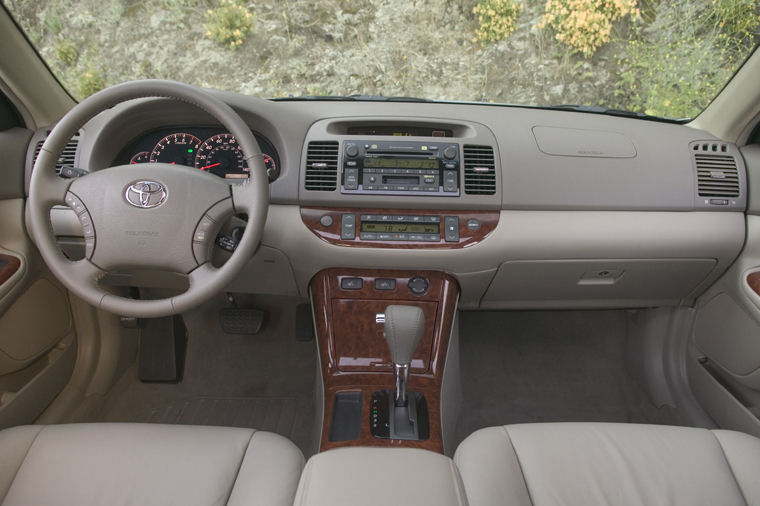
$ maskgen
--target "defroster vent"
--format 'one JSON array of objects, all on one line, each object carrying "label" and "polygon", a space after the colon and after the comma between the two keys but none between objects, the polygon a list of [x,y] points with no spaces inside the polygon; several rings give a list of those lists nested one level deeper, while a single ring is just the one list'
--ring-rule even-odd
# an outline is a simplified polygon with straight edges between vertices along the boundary
[{"label": "defroster vent", "polygon": [[[60,174],[62,166],[75,166],[75,158],[79,140],[79,135],[75,135],[66,145],[62,153],[55,166],[56,174]],[[32,164],[34,165],[40,152],[45,139],[38,141],[35,147],[33,160]]]},{"label": "defroster vent", "polygon": [[700,197],[738,197],[740,193],[740,185],[736,159],[729,151],[724,143],[695,143],[692,147],[698,182],[698,193]]},{"label": "defroster vent", "polygon": [[313,141],[309,143],[307,151],[305,173],[305,189],[313,191],[334,191],[337,186],[337,174],[339,145],[337,141]]},{"label": "defroster vent", "polygon": [[474,145],[464,145],[464,156],[463,160],[464,170],[465,193],[471,195],[493,195],[496,191],[496,176],[495,163],[493,149],[491,146]]}]

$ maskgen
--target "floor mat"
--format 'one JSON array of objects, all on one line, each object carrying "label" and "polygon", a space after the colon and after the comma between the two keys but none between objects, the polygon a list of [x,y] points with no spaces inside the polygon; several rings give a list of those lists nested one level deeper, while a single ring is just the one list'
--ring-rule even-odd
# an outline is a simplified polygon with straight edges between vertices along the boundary
[{"label": "floor mat", "polygon": [[276,432],[290,439],[308,456],[314,451],[313,431],[315,411],[314,395],[317,361],[315,342],[301,342],[296,339],[296,307],[303,300],[289,297],[241,297],[237,301],[244,307],[255,307],[266,311],[267,316],[264,328],[256,335],[229,334],[222,331],[219,319],[219,309],[226,306],[226,299],[220,297],[183,316],[189,333],[184,378],[179,384],[141,383],[137,378],[137,365],[133,364],[111,390],[97,411],[85,419],[71,421],[143,422],[246,427]]},{"label": "floor mat", "polygon": [[459,441],[481,427],[518,423],[566,421],[586,421],[678,424],[679,420],[671,408],[656,408],[627,372],[625,363],[626,315],[624,311],[516,311],[512,312],[463,312],[460,327],[460,346],[464,403],[457,429]]}]

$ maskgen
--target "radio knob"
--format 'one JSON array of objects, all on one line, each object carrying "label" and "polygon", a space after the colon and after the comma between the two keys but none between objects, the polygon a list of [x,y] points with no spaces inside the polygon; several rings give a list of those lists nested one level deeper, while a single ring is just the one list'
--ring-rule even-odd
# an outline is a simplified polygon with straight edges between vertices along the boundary
[{"label": "radio knob", "polygon": [[352,158],[358,156],[359,152],[359,150],[357,146],[353,144],[349,144],[351,145],[346,146],[345,152],[347,156]]},{"label": "radio knob", "polygon": [[450,160],[455,158],[458,152],[458,150],[456,146],[448,146],[443,150],[443,154],[445,158]]}]

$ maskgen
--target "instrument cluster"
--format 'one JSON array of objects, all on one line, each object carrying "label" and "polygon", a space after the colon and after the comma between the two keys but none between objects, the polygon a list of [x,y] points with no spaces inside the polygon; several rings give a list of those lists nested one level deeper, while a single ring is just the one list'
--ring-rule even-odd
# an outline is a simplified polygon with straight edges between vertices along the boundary
[{"label": "instrument cluster", "polygon": [[[207,171],[224,179],[245,181],[249,176],[249,168],[234,136],[222,128],[216,127],[177,127],[152,131],[133,142],[119,157],[121,163],[160,163],[179,164]],[[258,133],[253,133],[262,151],[267,172],[270,182],[276,180],[280,172],[278,153],[270,141]]]}]

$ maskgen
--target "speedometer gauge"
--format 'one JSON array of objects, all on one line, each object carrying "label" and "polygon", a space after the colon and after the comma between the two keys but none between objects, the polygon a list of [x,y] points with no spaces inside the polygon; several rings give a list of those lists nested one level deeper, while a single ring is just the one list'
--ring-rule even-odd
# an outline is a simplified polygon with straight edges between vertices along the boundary
[{"label": "speedometer gauge", "polygon": [[249,176],[249,169],[235,138],[232,134],[220,134],[207,139],[199,148],[195,161],[196,168],[208,171],[220,177],[231,179],[247,179]]},{"label": "speedometer gauge", "polygon": [[150,154],[150,162],[157,163],[166,163],[193,166],[197,152],[202,141],[193,135],[182,133],[175,133],[167,136],[160,140],[155,146]]}]

